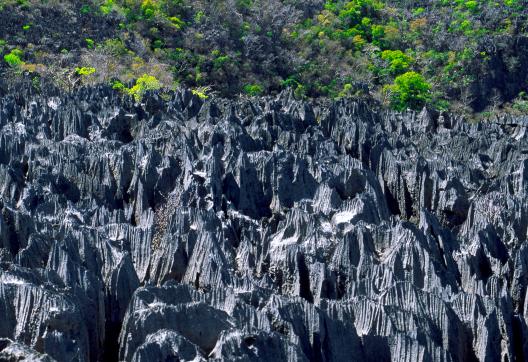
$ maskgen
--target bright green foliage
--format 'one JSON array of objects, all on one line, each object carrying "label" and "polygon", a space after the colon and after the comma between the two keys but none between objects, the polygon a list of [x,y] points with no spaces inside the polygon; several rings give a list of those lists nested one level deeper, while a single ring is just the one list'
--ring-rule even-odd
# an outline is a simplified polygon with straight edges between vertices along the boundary
[{"label": "bright green foliage", "polygon": [[352,94],[353,87],[352,84],[348,83],[347,83],[345,84],[344,85],[342,91],[339,92],[338,96],[339,98],[343,98],[349,96],[353,95]]},{"label": "bright green foliage", "polygon": [[27,24],[22,27],[22,28],[24,31],[28,31],[31,27],[31,25],[29,24]]},{"label": "bright green foliage", "polygon": [[408,70],[413,60],[412,58],[404,53],[400,50],[386,50],[381,53],[381,58],[389,62],[389,67],[388,69],[391,74],[396,75],[402,74]]},{"label": "bright green foliage", "polygon": [[340,2],[327,1],[327,4],[331,3],[333,5],[328,8],[332,8],[335,6],[336,10],[338,10],[338,17],[348,25],[351,26],[357,25],[363,22],[364,16],[369,16],[374,14],[376,10],[380,10],[383,6],[382,3],[374,0],[352,0],[354,1]]},{"label": "bright green foliage", "polygon": [[112,0],[106,0],[99,8],[102,13],[106,15],[108,15],[112,10],[114,5],[114,1]]},{"label": "bright green foliage", "polygon": [[385,27],[380,25],[373,25],[371,28],[372,43],[377,46],[382,46],[384,39],[383,41],[385,34]]},{"label": "bright green foliage", "polygon": [[13,68],[15,68],[20,66],[24,63],[21,58],[23,54],[22,50],[17,49],[13,49],[10,53],[5,55],[4,59],[9,66]]},{"label": "bright green foliage", "polygon": [[249,95],[252,96],[257,96],[261,94],[262,94],[263,90],[264,90],[262,86],[258,84],[248,84],[244,86],[244,92]]},{"label": "bright green foliage", "polygon": [[424,78],[421,74],[414,72],[407,72],[395,78],[394,84],[383,87],[389,94],[391,104],[394,109],[402,111],[408,108],[416,110],[425,105],[430,99],[430,92],[431,86]]},{"label": "bright green foliage", "polygon": [[416,17],[422,15],[425,11],[426,10],[422,7],[420,7],[415,9],[414,9],[412,13],[412,15]]},{"label": "bright green foliage", "polygon": [[95,44],[94,40],[90,39],[91,38],[86,38],[85,41],[86,45],[88,49],[93,49],[95,45]]},{"label": "bright green foliage", "polygon": [[520,1],[518,0],[504,0],[504,4],[509,7],[516,7],[520,5]]},{"label": "bright green foliage", "polygon": [[113,80],[115,81],[111,82],[112,89],[122,92],[128,91],[128,89],[122,82],[118,80]]},{"label": "bright green foliage", "polygon": [[96,69],[92,67],[78,67],[76,68],[75,69],[75,73],[80,76],[88,76],[95,73],[96,71]]},{"label": "bright green foliage", "polygon": [[205,13],[201,10],[197,12],[194,17],[194,22],[197,23],[201,23],[204,18],[205,18]]},{"label": "bright green foliage", "polygon": [[170,21],[174,28],[178,29],[178,30],[183,28],[185,24],[185,22],[178,17],[174,16],[170,17],[167,19]]},{"label": "bright green foliage", "polygon": [[141,4],[141,10],[142,14],[146,19],[150,19],[154,17],[155,13],[159,10],[157,2],[153,0],[144,0]]},{"label": "bright green foliage", "polygon": [[153,76],[145,74],[137,79],[134,86],[128,90],[128,94],[134,97],[137,102],[141,101],[142,97],[144,96],[147,91],[157,90],[161,88],[161,84],[159,80]]},{"label": "bright green foliage", "polygon": [[478,2],[474,0],[470,0],[465,3],[465,7],[469,10],[473,12],[477,11],[478,9]]},{"label": "bright green foliage", "polygon": [[207,93],[209,88],[205,87],[199,87],[191,90],[192,94],[193,94],[204,100],[208,98],[208,97]]}]

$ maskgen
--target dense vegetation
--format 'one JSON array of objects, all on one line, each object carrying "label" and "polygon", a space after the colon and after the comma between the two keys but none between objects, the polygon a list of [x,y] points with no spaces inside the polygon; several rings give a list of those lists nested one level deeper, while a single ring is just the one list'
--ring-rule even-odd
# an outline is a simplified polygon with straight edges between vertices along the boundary
[{"label": "dense vegetation", "polygon": [[37,90],[43,80],[67,89],[84,84],[110,83],[115,89],[139,99],[148,89],[169,88],[184,84],[205,99],[213,91],[225,96],[272,94],[291,87],[298,97],[362,97],[375,100],[399,110],[428,106],[441,110],[488,114],[502,111],[528,113],[528,0],[394,0],[390,1],[376,0],[329,1],[265,0],[116,0],[94,1],[10,0],[1,2],[0,51],[3,60],[1,69],[4,87],[16,85],[17,80],[31,79]]}]

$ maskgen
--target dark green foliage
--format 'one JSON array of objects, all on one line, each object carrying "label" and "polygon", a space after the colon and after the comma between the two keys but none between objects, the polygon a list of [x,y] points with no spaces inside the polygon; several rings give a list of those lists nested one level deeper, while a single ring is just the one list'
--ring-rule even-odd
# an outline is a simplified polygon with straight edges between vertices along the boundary
[{"label": "dark green foliage", "polygon": [[244,86],[244,92],[249,95],[252,96],[257,96],[262,94],[263,90],[262,86],[257,84],[248,84]]},{"label": "dark green foliage", "polygon": [[81,6],[80,10],[81,14],[89,14],[92,10],[90,6],[91,5],[85,4]]}]

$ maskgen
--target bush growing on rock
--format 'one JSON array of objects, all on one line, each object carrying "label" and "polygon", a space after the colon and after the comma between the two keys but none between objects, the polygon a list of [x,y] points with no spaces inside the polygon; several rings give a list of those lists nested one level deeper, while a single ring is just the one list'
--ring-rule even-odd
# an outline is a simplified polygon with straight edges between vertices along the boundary
[{"label": "bush growing on rock", "polygon": [[208,87],[199,87],[191,90],[192,94],[196,95],[197,96],[201,99],[206,99],[209,97],[207,93],[209,92],[210,88]]},{"label": "bush growing on rock", "polygon": [[142,97],[144,96],[146,92],[160,89],[162,85],[158,79],[151,75],[145,74],[137,79],[134,86],[128,90],[128,94],[134,97],[137,102],[141,101]]},{"label": "bush growing on rock", "polygon": [[416,110],[424,106],[430,99],[430,94],[431,86],[420,73],[412,72],[407,72],[395,78],[394,84],[385,86],[385,91],[389,93],[390,102],[393,108],[402,111],[408,108]]},{"label": "bush growing on rock", "polygon": [[86,47],[89,49],[93,49],[95,45],[95,43],[93,39],[87,38],[85,39]]},{"label": "bush growing on rock", "polygon": [[76,74],[80,76],[88,76],[95,73],[96,71],[96,69],[92,67],[77,67],[75,70]]},{"label": "bush growing on rock", "polygon": [[247,95],[252,96],[257,96],[261,94],[264,90],[262,86],[258,84],[248,84],[244,86],[244,91]]},{"label": "bush growing on rock", "polygon": [[10,53],[5,55],[4,58],[5,62],[11,67],[17,67],[23,64],[23,62],[21,58],[23,54],[22,50],[17,49],[13,49]]}]

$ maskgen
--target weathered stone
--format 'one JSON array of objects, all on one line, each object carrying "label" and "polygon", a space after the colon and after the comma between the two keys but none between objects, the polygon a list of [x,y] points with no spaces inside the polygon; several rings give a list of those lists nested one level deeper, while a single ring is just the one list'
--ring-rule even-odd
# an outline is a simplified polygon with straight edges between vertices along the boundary
[{"label": "weathered stone", "polygon": [[138,105],[103,86],[61,95],[49,90],[38,96],[25,91],[0,98],[0,360],[123,361],[186,360],[391,361],[524,361],[528,355],[528,207],[528,143],[523,119],[470,124],[455,116],[430,112],[397,114],[347,100],[315,104],[297,100],[288,92],[265,98],[226,100],[213,97],[205,101],[182,89],[167,97],[150,94]]}]

